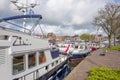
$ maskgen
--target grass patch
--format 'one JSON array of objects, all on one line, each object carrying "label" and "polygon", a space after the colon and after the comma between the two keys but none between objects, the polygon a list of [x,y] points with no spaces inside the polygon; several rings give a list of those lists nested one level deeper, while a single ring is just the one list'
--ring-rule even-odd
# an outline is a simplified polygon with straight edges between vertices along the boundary
[{"label": "grass patch", "polygon": [[89,80],[120,80],[120,70],[115,69],[117,70],[113,69],[112,69],[105,67],[101,67],[99,68],[94,68],[89,71],[90,76],[86,79]]},{"label": "grass patch", "polygon": [[120,46],[116,46],[109,48],[105,48],[105,50],[119,50],[120,52]]}]

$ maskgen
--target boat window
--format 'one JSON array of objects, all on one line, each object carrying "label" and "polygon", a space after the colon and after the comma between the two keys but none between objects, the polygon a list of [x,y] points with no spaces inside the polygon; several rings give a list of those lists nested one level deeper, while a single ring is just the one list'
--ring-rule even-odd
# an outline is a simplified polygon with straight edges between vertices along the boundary
[{"label": "boat window", "polygon": [[36,64],[36,53],[31,53],[33,54],[29,54],[28,57],[28,68],[34,67]]},{"label": "boat window", "polygon": [[0,40],[8,40],[9,38],[9,36],[7,35],[0,35]]},{"label": "boat window", "polygon": [[65,48],[66,46],[65,45],[61,45],[61,47]]},{"label": "boat window", "polygon": [[78,48],[78,46],[75,46],[75,48]]},{"label": "boat window", "polygon": [[60,52],[59,52],[58,48],[57,50],[51,51],[51,55],[52,59],[59,57]]},{"label": "boat window", "polygon": [[83,46],[80,46],[80,49],[83,49]]},{"label": "boat window", "polygon": [[71,47],[74,47],[72,44]]},{"label": "boat window", "polygon": [[25,68],[24,64],[25,66],[24,55],[20,56],[17,56],[13,57],[13,74],[16,74],[24,70]]},{"label": "boat window", "polygon": [[46,61],[46,59],[43,51],[39,53],[39,64],[40,64]]}]

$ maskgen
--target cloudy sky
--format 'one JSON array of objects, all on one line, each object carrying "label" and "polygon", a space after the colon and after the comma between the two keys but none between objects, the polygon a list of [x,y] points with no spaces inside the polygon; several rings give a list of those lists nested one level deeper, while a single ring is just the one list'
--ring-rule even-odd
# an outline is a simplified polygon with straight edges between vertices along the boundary
[{"label": "cloudy sky", "polygon": [[[38,2],[40,5],[35,8],[34,11],[35,13],[40,14],[42,15],[43,19],[41,21],[41,26],[46,33],[52,32],[56,34],[57,35],[70,35],[72,36],[76,34],[80,35],[81,34],[85,33],[92,34],[96,33],[95,27],[91,24],[94,17],[95,16],[96,16],[98,10],[103,7],[107,3],[114,2],[118,3],[120,1],[118,0],[28,0],[30,4],[31,3]],[[10,3],[10,0],[0,0],[0,18],[7,16],[19,14],[21,13],[16,10],[15,6]],[[101,31],[100,29],[99,33],[103,33],[102,29]],[[25,2],[25,0],[20,0],[21,2]]]}]

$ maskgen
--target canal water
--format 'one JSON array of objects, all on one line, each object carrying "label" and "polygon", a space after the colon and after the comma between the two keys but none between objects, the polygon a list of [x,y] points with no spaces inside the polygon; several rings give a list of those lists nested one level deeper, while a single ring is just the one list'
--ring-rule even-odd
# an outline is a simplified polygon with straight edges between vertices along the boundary
[{"label": "canal water", "polygon": [[57,75],[53,80],[64,80],[64,79],[71,71],[71,69],[69,65],[65,68],[58,74]]}]

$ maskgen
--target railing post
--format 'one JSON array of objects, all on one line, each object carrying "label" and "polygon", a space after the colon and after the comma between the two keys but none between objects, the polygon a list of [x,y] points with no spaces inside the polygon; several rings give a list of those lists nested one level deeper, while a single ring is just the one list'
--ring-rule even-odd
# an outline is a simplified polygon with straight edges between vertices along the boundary
[{"label": "railing post", "polygon": [[28,70],[28,54],[25,54],[25,69]]}]

